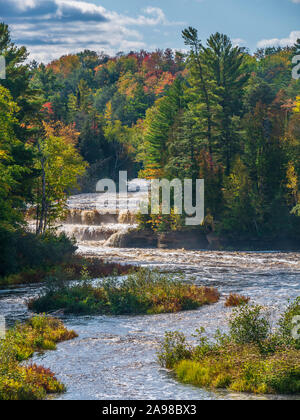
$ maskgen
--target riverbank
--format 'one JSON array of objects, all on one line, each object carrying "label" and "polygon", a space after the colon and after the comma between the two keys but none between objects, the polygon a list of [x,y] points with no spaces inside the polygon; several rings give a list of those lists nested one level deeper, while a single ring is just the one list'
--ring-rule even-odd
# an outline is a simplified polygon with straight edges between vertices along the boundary
[{"label": "riverbank", "polygon": [[234,311],[229,321],[229,333],[225,334],[218,330],[212,342],[206,335],[204,328],[197,328],[196,333],[198,344],[194,347],[188,343],[184,334],[177,332],[167,332],[159,353],[159,360],[162,366],[172,370],[178,380],[183,383],[211,389],[226,389],[237,392],[247,392],[255,394],[275,394],[300,395],[300,340],[295,338],[292,333],[295,326],[293,318],[300,315],[300,298],[297,298],[281,316],[277,329],[273,331],[268,313],[261,306],[245,305]]},{"label": "riverbank", "polygon": [[83,277],[92,279],[95,278],[107,277],[113,275],[124,275],[135,268],[129,265],[107,262],[99,258],[88,258],[78,255],[73,255],[66,261],[59,264],[25,269],[21,272],[0,278],[0,288],[3,287],[30,284],[38,284],[52,278],[63,278],[65,281],[78,280]]},{"label": "riverbank", "polygon": [[50,350],[55,350],[57,343],[74,339],[78,335],[73,331],[68,331],[64,326],[61,321],[53,318],[42,316],[36,316],[25,323],[17,325],[6,333],[6,337],[0,341],[0,400],[38,400],[45,399],[46,395],[51,394],[58,394],[66,391],[64,384],[57,380],[54,373],[50,370],[36,364],[22,365],[20,363],[29,359],[37,352],[40,353]]},{"label": "riverbank", "polygon": [[116,248],[151,248],[175,250],[179,249],[192,250],[237,251],[235,252],[252,251],[267,251],[271,249],[279,251],[300,251],[300,239],[283,237],[284,238],[257,238],[241,237],[237,238],[224,236],[211,233],[207,233],[202,229],[186,229],[177,231],[161,232],[154,232],[150,230],[141,230],[133,228],[115,233],[105,242],[105,246]]}]

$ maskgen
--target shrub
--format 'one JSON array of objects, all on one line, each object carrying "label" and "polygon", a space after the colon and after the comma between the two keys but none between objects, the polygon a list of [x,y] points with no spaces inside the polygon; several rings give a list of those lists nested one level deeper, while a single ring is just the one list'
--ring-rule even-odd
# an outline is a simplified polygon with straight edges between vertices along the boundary
[{"label": "shrub", "polygon": [[260,344],[267,339],[271,331],[271,328],[269,316],[263,313],[263,308],[260,306],[250,306],[244,305],[235,311],[233,316],[229,323],[230,329],[230,336],[232,340],[238,344]]},{"label": "shrub", "polygon": [[290,347],[295,347],[300,351],[300,338],[297,339],[293,337],[293,332],[299,334],[300,327],[297,326],[297,316],[298,318],[298,324],[299,326],[300,314],[300,296],[295,301],[291,303],[285,312],[281,317],[279,324],[280,328],[279,329],[279,337],[284,344]]},{"label": "shrub", "polygon": [[169,313],[185,310],[191,310],[199,308],[203,305],[215,303],[219,300],[220,296],[216,289],[188,285],[168,274],[162,274],[157,271],[153,271],[145,269],[141,269],[130,274],[121,281],[117,278],[113,278],[103,279],[101,286],[95,288],[85,282],[84,284],[71,287],[58,281],[51,281],[48,289],[45,294],[29,302],[29,308],[37,312],[47,312],[60,309],[68,313],[101,314],[111,314],[115,315],[128,314],[146,314]]},{"label": "shrub", "polygon": [[0,285],[8,285],[29,284],[38,283],[49,280],[49,278],[62,278],[65,280],[76,280],[83,279],[82,274],[84,270],[84,279],[107,277],[113,275],[124,275],[135,269],[133,266],[106,262],[100,259],[92,258],[86,258],[76,255],[74,255],[59,263],[52,264],[54,263],[49,262],[50,265],[43,265],[39,267],[31,268],[25,268],[21,271],[15,274],[11,274],[3,278],[0,278]]},{"label": "shrub", "polygon": [[[297,341],[289,342],[289,348],[283,342],[282,335],[282,326],[295,313],[295,309],[299,303],[299,298],[289,308],[280,321],[278,330],[275,334],[271,333],[268,317],[263,316],[262,307],[256,306],[249,307],[243,306],[236,310],[230,322],[231,327],[229,335],[223,335],[218,331],[214,338],[214,342],[210,342],[204,334],[204,329],[197,330],[197,335],[199,344],[193,347],[189,346],[184,335],[180,333],[167,333],[158,355],[161,365],[173,370],[179,381],[211,389],[224,388],[237,392],[276,394],[300,394],[300,355]],[[250,327],[245,326],[249,323]]]},{"label": "shrub", "polygon": [[231,295],[227,296],[225,304],[226,307],[235,307],[250,303],[250,298],[241,295],[235,294],[229,294]]},{"label": "shrub", "polygon": [[162,345],[160,353],[158,355],[159,361],[162,366],[168,369],[172,368],[179,362],[184,359],[190,359],[192,353],[189,347],[186,342],[186,338],[183,333],[176,332],[165,332],[165,339]]},{"label": "shrub", "polygon": [[29,359],[36,352],[40,352],[46,350],[54,350],[58,342],[72,339],[77,336],[73,331],[68,331],[60,321],[56,319],[43,316],[35,317],[23,324],[18,324],[7,333],[6,338],[0,341],[0,400],[36,400],[45,398],[46,394],[64,392],[66,387],[59,382],[51,371],[40,366],[35,365],[20,365],[19,363]]},{"label": "shrub", "polygon": [[0,258],[0,277],[4,277],[9,275],[18,273],[25,268],[30,269],[38,267],[45,267],[62,263],[70,258],[76,250],[74,243],[63,234],[57,235],[48,233],[42,236],[37,236],[27,232],[19,231],[13,232],[0,229],[0,247],[1,251]]}]

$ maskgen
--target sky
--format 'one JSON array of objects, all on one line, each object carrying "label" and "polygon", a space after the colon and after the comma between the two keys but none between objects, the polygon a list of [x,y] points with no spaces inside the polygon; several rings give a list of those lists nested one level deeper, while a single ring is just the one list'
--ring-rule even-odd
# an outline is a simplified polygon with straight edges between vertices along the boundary
[{"label": "sky", "polygon": [[19,45],[25,45],[31,53],[30,58],[39,61],[48,62],[65,54],[74,53],[86,49],[113,54],[120,51],[125,52],[142,49],[153,50],[161,48],[185,49],[180,33],[186,26],[193,26],[198,29],[200,38],[205,41],[210,34],[218,31],[230,36],[234,44],[247,47],[252,51],[260,47],[275,45],[292,45],[300,35],[300,0],[0,0],[0,20],[10,25],[13,40]]}]

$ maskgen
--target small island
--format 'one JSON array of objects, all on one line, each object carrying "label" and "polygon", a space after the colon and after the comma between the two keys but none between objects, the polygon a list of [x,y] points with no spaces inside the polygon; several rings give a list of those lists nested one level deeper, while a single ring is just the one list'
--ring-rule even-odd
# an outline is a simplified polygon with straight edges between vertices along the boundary
[{"label": "small island", "polygon": [[124,315],[172,313],[181,311],[197,309],[204,305],[212,304],[219,301],[220,295],[216,289],[188,284],[183,282],[183,277],[145,269],[141,269],[130,274],[124,278],[112,277],[102,280],[100,286],[95,287],[87,279],[76,285],[67,284],[63,281],[51,281],[45,294],[28,302],[29,309],[38,312],[62,311],[66,314],[78,314]]}]

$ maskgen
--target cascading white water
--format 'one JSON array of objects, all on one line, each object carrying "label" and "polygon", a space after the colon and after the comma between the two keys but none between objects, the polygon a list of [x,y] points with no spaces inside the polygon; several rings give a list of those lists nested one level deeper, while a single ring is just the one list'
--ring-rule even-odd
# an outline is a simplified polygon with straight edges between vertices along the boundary
[{"label": "cascading white water", "polygon": [[128,182],[128,194],[119,194],[115,203],[113,195],[97,193],[86,194],[82,194],[71,197],[68,201],[68,214],[65,222],[61,224],[58,229],[59,232],[65,232],[70,238],[74,237],[79,244],[87,242],[96,242],[98,246],[103,245],[105,246],[105,242],[114,234],[125,232],[137,226],[135,222],[137,212],[138,212],[140,203],[147,198],[148,190],[148,183],[143,180],[136,179]]}]

